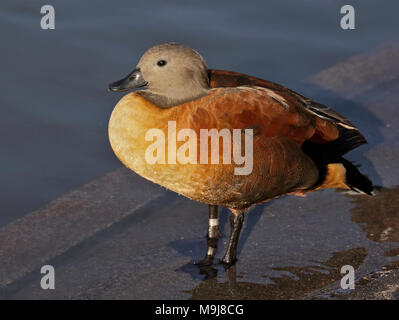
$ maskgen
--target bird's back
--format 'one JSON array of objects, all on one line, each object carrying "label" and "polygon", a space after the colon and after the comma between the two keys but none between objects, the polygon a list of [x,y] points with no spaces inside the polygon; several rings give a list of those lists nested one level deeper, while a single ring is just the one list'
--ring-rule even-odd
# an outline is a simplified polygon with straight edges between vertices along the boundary
[{"label": "bird's back", "polygon": [[351,150],[367,143],[367,141],[354,124],[345,117],[334,110],[324,105],[314,101],[278,84],[251,76],[234,72],[222,70],[208,70],[208,76],[211,87],[233,87],[245,85],[260,86],[273,91],[289,100],[293,104],[298,104],[305,108],[316,116],[316,132],[312,138],[303,142],[302,149],[312,159],[319,169],[319,184],[313,189],[316,190],[326,187],[336,187],[337,185],[352,189],[361,193],[372,194],[373,186],[371,182],[365,175],[361,174],[357,168],[342,156]]}]

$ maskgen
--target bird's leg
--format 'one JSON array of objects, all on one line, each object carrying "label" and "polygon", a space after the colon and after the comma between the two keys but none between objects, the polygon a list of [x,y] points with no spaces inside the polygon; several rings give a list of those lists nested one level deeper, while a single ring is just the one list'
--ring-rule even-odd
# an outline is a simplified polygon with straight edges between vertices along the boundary
[{"label": "bird's leg", "polygon": [[217,205],[209,205],[209,223],[207,237],[207,252],[204,259],[200,260],[197,264],[201,266],[208,265],[212,265],[217,250],[218,240],[221,236],[221,234],[219,230],[218,207]]},{"label": "bird's leg", "polygon": [[244,210],[232,210],[233,214],[230,217],[230,227],[231,227],[229,243],[225,254],[221,262],[226,268],[230,267],[232,265],[236,262],[237,258],[236,259],[237,253],[237,248],[241,230],[244,220]]}]

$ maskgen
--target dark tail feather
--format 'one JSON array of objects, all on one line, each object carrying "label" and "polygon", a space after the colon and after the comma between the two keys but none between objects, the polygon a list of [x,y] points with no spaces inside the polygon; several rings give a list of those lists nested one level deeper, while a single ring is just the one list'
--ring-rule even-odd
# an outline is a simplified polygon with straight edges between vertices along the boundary
[{"label": "dark tail feather", "polygon": [[[347,147],[342,147],[342,143],[335,146],[328,147],[329,143],[322,145],[309,142],[305,142],[302,147],[302,150],[313,160],[319,171],[319,179],[315,186],[316,188],[319,186],[323,188],[326,187],[331,187],[331,182],[335,182],[340,181],[350,189],[359,193],[364,193],[369,195],[373,195],[373,187],[372,183],[367,176],[362,174],[358,169],[358,167],[339,155],[339,151],[343,152]],[[348,145],[353,146],[359,143],[359,145],[365,143],[355,134],[353,139],[349,139]],[[338,174],[339,170],[337,172],[336,178],[334,180],[335,173],[333,172],[339,168],[336,164],[345,167],[345,173],[342,177]]]},{"label": "dark tail feather", "polygon": [[351,188],[353,190],[360,193],[364,193],[370,195],[374,195],[373,192],[373,187],[372,183],[368,178],[366,175],[362,174],[354,164],[347,160],[343,158],[341,158],[339,162],[343,164],[346,170],[346,182],[347,186]]},{"label": "dark tail feather", "polygon": [[340,128],[340,133],[339,138],[324,145],[323,145],[326,149],[325,153],[332,152],[336,156],[341,156],[354,149],[360,146],[360,145],[367,144],[367,142],[363,135],[357,130],[349,130],[344,128]]},{"label": "dark tail feather", "polygon": [[302,147],[303,151],[312,157],[322,158],[326,159],[339,157],[356,148],[362,145],[367,143],[367,142],[363,135],[357,130],[349,130],[345,128],[339,128],[340,132],[339,138],[333,141],[323,144],[317,144],[310,141],[306,141]]}]

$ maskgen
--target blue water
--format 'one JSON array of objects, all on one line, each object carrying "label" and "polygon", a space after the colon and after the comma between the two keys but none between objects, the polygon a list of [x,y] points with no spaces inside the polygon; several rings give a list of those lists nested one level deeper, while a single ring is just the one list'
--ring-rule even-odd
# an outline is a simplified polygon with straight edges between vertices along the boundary
[{"label": "blue water", "polygon": [[306,94],[308,89],[304,79],[355,54],[368,51],[379,45],[398,38],[399,23],[397,17],[399,1],[386,0],[381,4],[374,1],[350,1],[356,10],[356,29],[348,31],[341,30],[339,9],[346,1],[163,1],[100,1],[92,2],[52,0],[45,2],[54,6],[56,13],[56,30],[40,30],[40,11],[43,1],[2,0],[0,6],[1,74],[0,161],[1,165],[0,192],[0,227],[38,208],[65,193],[121,165],[109,147],[107,135],[107,123],[113,107],[122,95],[107,92],[107,83],[118,79],[132,69],[143,52],[153,45],[168,41],[176,41],[195,48],[202,54],[211,68],[234,70],[275,81]]}]

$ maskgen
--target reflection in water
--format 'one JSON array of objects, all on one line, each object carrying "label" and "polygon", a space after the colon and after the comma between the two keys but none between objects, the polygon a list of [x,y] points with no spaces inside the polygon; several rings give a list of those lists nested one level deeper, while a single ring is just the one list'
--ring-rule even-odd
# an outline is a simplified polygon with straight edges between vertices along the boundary
[{"label": "reflection in water", "polygon": [[[244,282],[241,276],[237,276],[236,265],[226,271],[227,281],[222,282],[217,276],[221,269],[210,267],[200,269],[200,274],[205,275],[204,280],[192,290],[184,292],[191,294],[191,299],[291,299],[302,298],[316,290],[324,288],[342,278],[340,270],[343,265],[352,265],[356,270],[364,263],[367,253],[366,248],[353,248],[348,250],[334,253],[331,258],[318,264],[301,267],[287,266],[272,269],[284,273],[277,277],[264,276],[273,282],[268,284]],[[366,234],[367,238],[377,243],[388,242],[399,242],[399,186],[392,189],[380,188],[374,197],[359,195],[348,195],[355,205],[351,210],[352,220],[359,225]],[[391,257],[399,255],[399,243],[398,247],[389,249],[384,255]],[[191,273],[196,279],[198,276],[198,269],[183,268],[182,270]],[[398,263],[391,261],[388,267],[395,267]]]},{"label": "reflection in water", "polygon": [[351,196],[351,197],[356,205],[351,211],[353,221],[361,225],[362,229],[366,232],[368,238],[376,242],[391,241],[399,241],[399,186],[392,189],[382,188],[376,192],[376,197],[358,196]]},{"label": "reflection in water", "polygon": [[[399,242],[399,185],[391,189],[385,188],[378,189],[375,197],[357,196],[351,196],[356,206],[351,210],[352,216],[352,220],[360,225],[370,240],[377,242],[384,242],[386,241]],[[387,251],[384,255],[392,257],[399,255],[399,247]]]},{"label": "reflection in water", "polygon": [[314,290],[322,288],[338,280],[342,277],[340,270],[343,265],[350,264],[356,269],[362,264],[365,259],[367,254],[365,248],[355,248],[350,250],[334,253],[330,259],[317,265],[302,267],[286,267],[274,268],[274,270],[290,272],[292,275],[285,274],[280,277],[266,277],[275,283],[269,284],[254,283],[238,281],[239,278],[236,273],[236,265],[226,271],[227,282],[219,282],[216,276],[218,269],[212,268],[202,269],[201,272],[206,273],[210,272],[209,277],[203,281],[191,291],[184,291],[191,294],[190,299],[249,299],[253,300],[260,299],[293,299],[302,297]]}]

